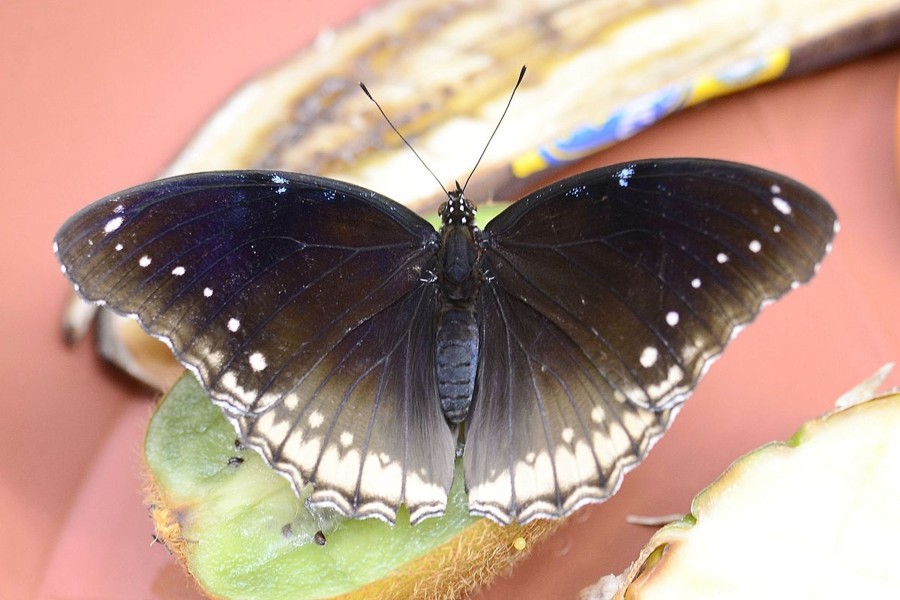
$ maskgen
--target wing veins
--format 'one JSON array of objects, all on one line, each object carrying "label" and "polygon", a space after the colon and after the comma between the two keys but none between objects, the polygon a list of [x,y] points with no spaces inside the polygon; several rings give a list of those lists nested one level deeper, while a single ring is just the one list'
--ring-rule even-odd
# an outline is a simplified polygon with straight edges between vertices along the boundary
[{"label": "wing veins", "polygon": [[[334,418],[330,422],[328,431],[323,440],[322,448],[324,449],[328,444],[335,427],[340,414],[346,406],[350,396],[365,378],[379,367],[384,371],[384,366],[388,361],[390,357],[401,345],[403,341],[403,336],[399,336],[397,342],[376,361],[361,373],[352,384],[344,393],[340,404]],[[324,452],[321,452],[311,472],[311,478],[315,476],[320,465],[321,459]],[[372,429],[372,425],[377,409],[377,405],[370,419],[368,430],[367,443]],[[335,366],[328,375],[328,379],[339,370]],[[381,399],[381,387],[376,397]],[[342,360],[347,358],[352,352],[344,356]],[[380,385],[383,385],[383,377],[380,381]],[[362,466],[360,472],[360,478],[362,473]],[[360,337],[361,342],[365,337]],[[358,349],[359,343],[354,348]]]},{"label": "wing veins", "polygon": [[[636,371],[631,366],[620,354],[616,348],[603,336],[589,328],[584,327],[580,320],[554,298],[550,296],[539,287],[523,272],[507,259],[503,257],[511,269],[515,270],[532,288],[538,294],[557,307],[575,322],[576,326],[604,344],[611,354],[616,357],[626,373],[630,374],[632,379],[643,392],[648,401],[651,397],[640,381]],[[516,299],[539,314],[561,331],[576,348],[580,346],[565,329],[536,308],[527,303],[524,299],[518,298]],[[632,309],[622,302],[618,295],[613,294],[628,311],[637,316]],[[585,359],[599,369],[592,358],[585,354]],[[658,333],[650,327],[647,328],[658,337]],[[498,251],[495,256],[502,256]]]},{"label": "wing veins", "polygon": [[[597,375],[612,389],[619,391],[625,398],[629,398],[628,394],[624,392],[620,386],[612,382],[606,375],[605,371],[583,352],[573,354],[571,347],[580,350],[581,346],[573,341],[565,331],[561,329],[552,321],[545,318],[548,324],[553,326],[550,330],[558,339],[568,343],[559,344],[564,347],[566,352],[572,363],[579,365],[580,370],[595,391],[597,397],[604,400],[606,407],[612,408],[607,402],[608,398],[601,390],[598,380]],[[585,429],[583,418],[577,410],[577,406],[573,402],[573,408],[578,416],[581,427]],[[616,420],[623,429],[627,431],[626,427],[614,410],[608,411],[616,415]],[[585,363],[591,366],[593,370],[588,370],[583,367]],[[496,303],[503,304],[495,292]],[[526,353],[531,360],[537,361],[536,357]],[[507,294],[511,299],[521,302],[521,300]],[[642,386],[638,385],[648,397],[650,396]],[[517,337],[517,342],[524,350],[524,346]],[[638,450],[634,445],[634,440],[631,440],[633,450]],[[577,360],[578,356],[583,360]],[[529,305],[524,304],[533,310]],[[572,401],[572,395],[569,400]]]},{"label": "wing veins", "polygon": [[[304,340],[291,354],[285,357],[282,364],[273,374],[265,385],[261,387],[259,394],[264,395],[281,375],[284,370],[296,359],[302,350],[324,335],[331,326],[355,308],[368,300],[376,292],[384,288],[411,262],[420,257],[412,255],[407,261],[388,276],[384,282],[367,295],[322,327],[313,335]],[[385,311],[391,308],[398,302],[402,301],[403,297],[399,297],[393,302],[373,313],[346,330],[334,344],[325,352],[320,353],[320,357],[297,381],[294,387],[284,393],[274,402],[262,412],[281,402],[286,395],[304,381],[306,377],[318,367],[322,360],[352,333]],[[254,329],[253,334],[246,339],[232,355],[228,362],[229,366],[236,359],[237,355],[246,345],[252,337],[254,338],[271,319]],[[410,290],[408,294],[423,287],[417,286]],[[283,310],[288,303],[284,303],[277,311]],[[220,370],[224,373],[224,368]]]},{"label": "wing veins", "polygon": [[[625,205],[634,210],[649,214],[653,217],[660,218],[723,246],[733,255],[742,255],[743,251],[725,238],[716,235],[715,230],[696,227],[675,219],[665,212],[661,212],[637,202],[630,202]],[[688,205],[698,206],[707,211],[715,212],[726,220],[737,223],[753,233],[759,238],[765,238],[769,243],[777,239],[764,229],[760,229],[752,222],[746,220],[738,214],[722,209],[722,204],[706,202],[701,198],[693,198],[672,194],[676,201]],[[504,241],[506,247],[520,247],[532,249],[554,249],[600,243],[618,236],[636,233],[647,233],[652,235],[655,231],[639,227],[615,231],[611,235],[559,243],[536,243]],[[781,221],[776,210],[771,204],[764,201],[756,194],[751,194],[770,213],[776,213],[776,220]],[[640,190],[655,197],[663,194],[659,190]],[[762,272],[755,262],[743,260],[743,264],[748,264],[758,272]],[[774,264],[781,276],[790,278],[789,274],[783,271],[779,264]],[[796,224],[785,221],[791,228],[799,232],[799,228]],[[787,246],[786,242],[776,241],[776,246]],[[714,178],[707,178],[716,181],[721,181]],[[812,260],[807,254],[806,259]]]}]

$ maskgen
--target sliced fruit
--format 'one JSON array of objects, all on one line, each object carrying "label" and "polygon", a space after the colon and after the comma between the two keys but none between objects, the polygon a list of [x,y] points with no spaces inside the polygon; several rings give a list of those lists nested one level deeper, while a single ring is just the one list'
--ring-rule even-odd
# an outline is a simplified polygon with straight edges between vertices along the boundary
[{"label": "sliced fruit", "polygon": [[554,522],[539,521],[524,527],[501,527],[468,514],[466,497],[457,476],[445,516],[411,527],[406,514],[399,515],[395,527],[375,520],[348,520],[330,510],[310,512],[284,479],[269,468],[256,453],[236,445],[235,432],[191,375],[184,375],[163,400],[150,422],[145,442],[150,507],[161,539],[206,593],[218,598],[327,598],[348,594],[355,597],[408,598],[414,595],[451,599],[475,588],[512,563],[554,527]]},{"label": "sliced fruit", "polygon": [[742,457],[694,499],[690,515],[657,531],[630,570],[616,598],[648,600],[661,598],[892,598],[900,595],[900,571],[897,567],[895,550],[900,533],[900,394],[895,393],[842,409],[806,423],[787,442],[768,444]]}]

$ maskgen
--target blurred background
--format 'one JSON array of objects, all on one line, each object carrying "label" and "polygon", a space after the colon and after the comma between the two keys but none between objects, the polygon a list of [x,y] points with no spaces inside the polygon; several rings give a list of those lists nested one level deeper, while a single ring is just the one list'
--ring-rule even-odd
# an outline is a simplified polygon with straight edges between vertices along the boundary
[{"label": "blurred background", "polygon": [[[801,423],[830,409],[836,397],[900,353],[898,224],[897,99],[900,52],[889,34],[900,29],[892,3],[856,4],[861,13],[818,10],[815,3],[759,3],[755,13],[691,12],[701,1],[664,14],[658,3],[571,2],[567,13],[493,2],[470,6],[389,3],[356,22],[375,2],[269,2],[251,7],[243,3],[161,1],[149,5],[83,0],[77,3],[32,3],[16,0],[0,3],[0,172],[7,178],[0,200],[0,276],[2,280],[0,391],[0,598],[196,598],[198,594],[162,545],[151,545],[153,528],[142,499],[141,441],[156,393],[98,359],[91,341],[66,347],[59,324],[70,290],[51,253],[52,235],[69,215],[90,201],[169,171],[297,161],[299,170],[346,176],[426,211],[434,210],[434,182],[409,161],[354,84],[363,78],[442,179],[462,178],[474,162],[522,64],[529,65],[529,75],[468,195],[510,201],[547,180],[592,166],[652,156],[705,156],[753,163],[795,177],[829,198],[841,218],[842,230],[817,279],[768,309],[741,335],[710,371],[669,432],[610,502],[582,509],[504,578],[478,598],[569,598],[604,574],[623,571],[653,532],[626,522],[624,517],[687,512],[691,498],[737,457],[763,443],[788,437]],[[265,71],[263,95],[247,95],[175,164],[171,164],[213,113],[245,82]],[[866,21],[874,13],[881,19],[833,44],[835,32]],[[857,59],[852,50],[880,38],[888,49]],[[294,99],[290,109],[263,106],[279,93]],[[637,135],[611,146],[608,131]],[[269,71],[296,55],[293,71]],[[415,10],[430,10],[429,19],[410,19]],[[840,17],[831,28],[820,23],[832,13]],[[266,129],[281,119],[293,126]]]}]

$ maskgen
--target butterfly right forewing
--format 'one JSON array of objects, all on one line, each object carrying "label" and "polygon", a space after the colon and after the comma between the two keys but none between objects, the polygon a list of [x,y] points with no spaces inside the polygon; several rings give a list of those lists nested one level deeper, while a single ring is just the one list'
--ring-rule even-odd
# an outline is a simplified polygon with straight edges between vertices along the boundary
[{"label": "butterfly right forewing", "polygon": [[585,502],[602,500],[615,491],[625,470],[639,461],[671,422],[674,413],[736,332],[753,319],[762,307],[813,276],[836,231],[835,213],[819,195],[786,177],[745,165],[702,159],[665,159],[624,164],[592,171],[553,184],[522,199],[486,226],[482,242],[484,282],[478,299],[481,339],[478,389],[467,425],[465,471],[472,509],[502,522],[564,516]]}]

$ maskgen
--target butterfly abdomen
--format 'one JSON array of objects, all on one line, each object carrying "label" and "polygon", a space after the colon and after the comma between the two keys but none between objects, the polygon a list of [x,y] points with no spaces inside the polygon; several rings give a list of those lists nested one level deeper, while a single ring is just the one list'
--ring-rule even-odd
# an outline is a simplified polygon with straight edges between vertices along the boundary
[{"label": "butterfly abdomen", "polygon": [[460,423],[466,418],[473,395],[478,358],[479,342],[474,305],[464,306],[445,305],[445,309],[440,312],[437,336],[437,347],[436,360],[438,387],[442,410],[449,423]]}]

